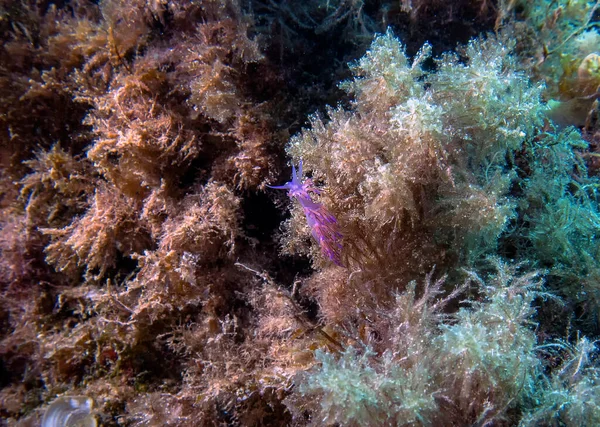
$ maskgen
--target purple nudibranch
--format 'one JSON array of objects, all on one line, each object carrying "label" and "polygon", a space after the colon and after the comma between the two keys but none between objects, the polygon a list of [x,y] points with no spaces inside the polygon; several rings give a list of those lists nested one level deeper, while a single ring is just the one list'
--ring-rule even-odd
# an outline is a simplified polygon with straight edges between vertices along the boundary
[{"label": "purple nudibranch", "polygon": [[302,207],[313,236],[319,244],[322,254],[339,266],[343,266],[341,259],[342,245],[341,243],[342,237],[337,220],[323,205],[312,200],[310,193],[314,193],[319,194],[320,192],[314,185],[309,178],[304,181],[300,181],[302,174],[302,160],[299,161],[298,172],[292,164],[292,180],[281,186],[268,186],[269,188],[287,190],[289,197],[296,199]]}]

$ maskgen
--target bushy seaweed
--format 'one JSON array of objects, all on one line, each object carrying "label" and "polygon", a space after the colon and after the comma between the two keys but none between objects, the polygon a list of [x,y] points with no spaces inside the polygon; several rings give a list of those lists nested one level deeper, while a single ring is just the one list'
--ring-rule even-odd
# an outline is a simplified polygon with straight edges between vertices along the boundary
[{"label": "bushy seaweed", "polygon": [[350,0],[293,2],[252,0],[23,2],[0,1],[0,314],[0,418],[10,425],[37,425],[50,403],[59,396],[86,396],[95,400],[94,416],[106,426],[413,425],[598,425],[599,247],[597,84],[597,2],[459,1],[372,1]]}]

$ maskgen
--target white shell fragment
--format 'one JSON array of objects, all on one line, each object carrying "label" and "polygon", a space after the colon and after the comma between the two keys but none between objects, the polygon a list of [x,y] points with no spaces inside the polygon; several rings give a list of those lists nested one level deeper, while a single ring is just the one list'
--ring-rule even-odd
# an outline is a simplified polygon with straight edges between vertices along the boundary
[{"label": "white shell fragment", "polygon": [[96,418],[91,412],[93,407],[93,399],[83,396],[63,396],[55,399],[47,409],[42,420],[41,427],[97,427],[98,425]]}]

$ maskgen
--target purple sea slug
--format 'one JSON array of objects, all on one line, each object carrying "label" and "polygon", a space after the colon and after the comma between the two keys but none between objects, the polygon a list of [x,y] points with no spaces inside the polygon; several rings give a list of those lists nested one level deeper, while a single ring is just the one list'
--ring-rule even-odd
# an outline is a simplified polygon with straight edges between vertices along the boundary
[{"label": "purple sea slug", "polygon": [[302,159],[298,166],[298,172],[292,164],[292,180],[281,186],[268,186],[269,188],[287,190],[289,197],[296,199],[302,207],[312,234],[319,244],[323,255],[339,266],[343,266],[341,260],[342,242],[341,244],[342,236],[336,218],[322,205],[312,200],[310,193],[320,194],[320,192],[314,185],[311,179],[300,181],[302,174]]}]

